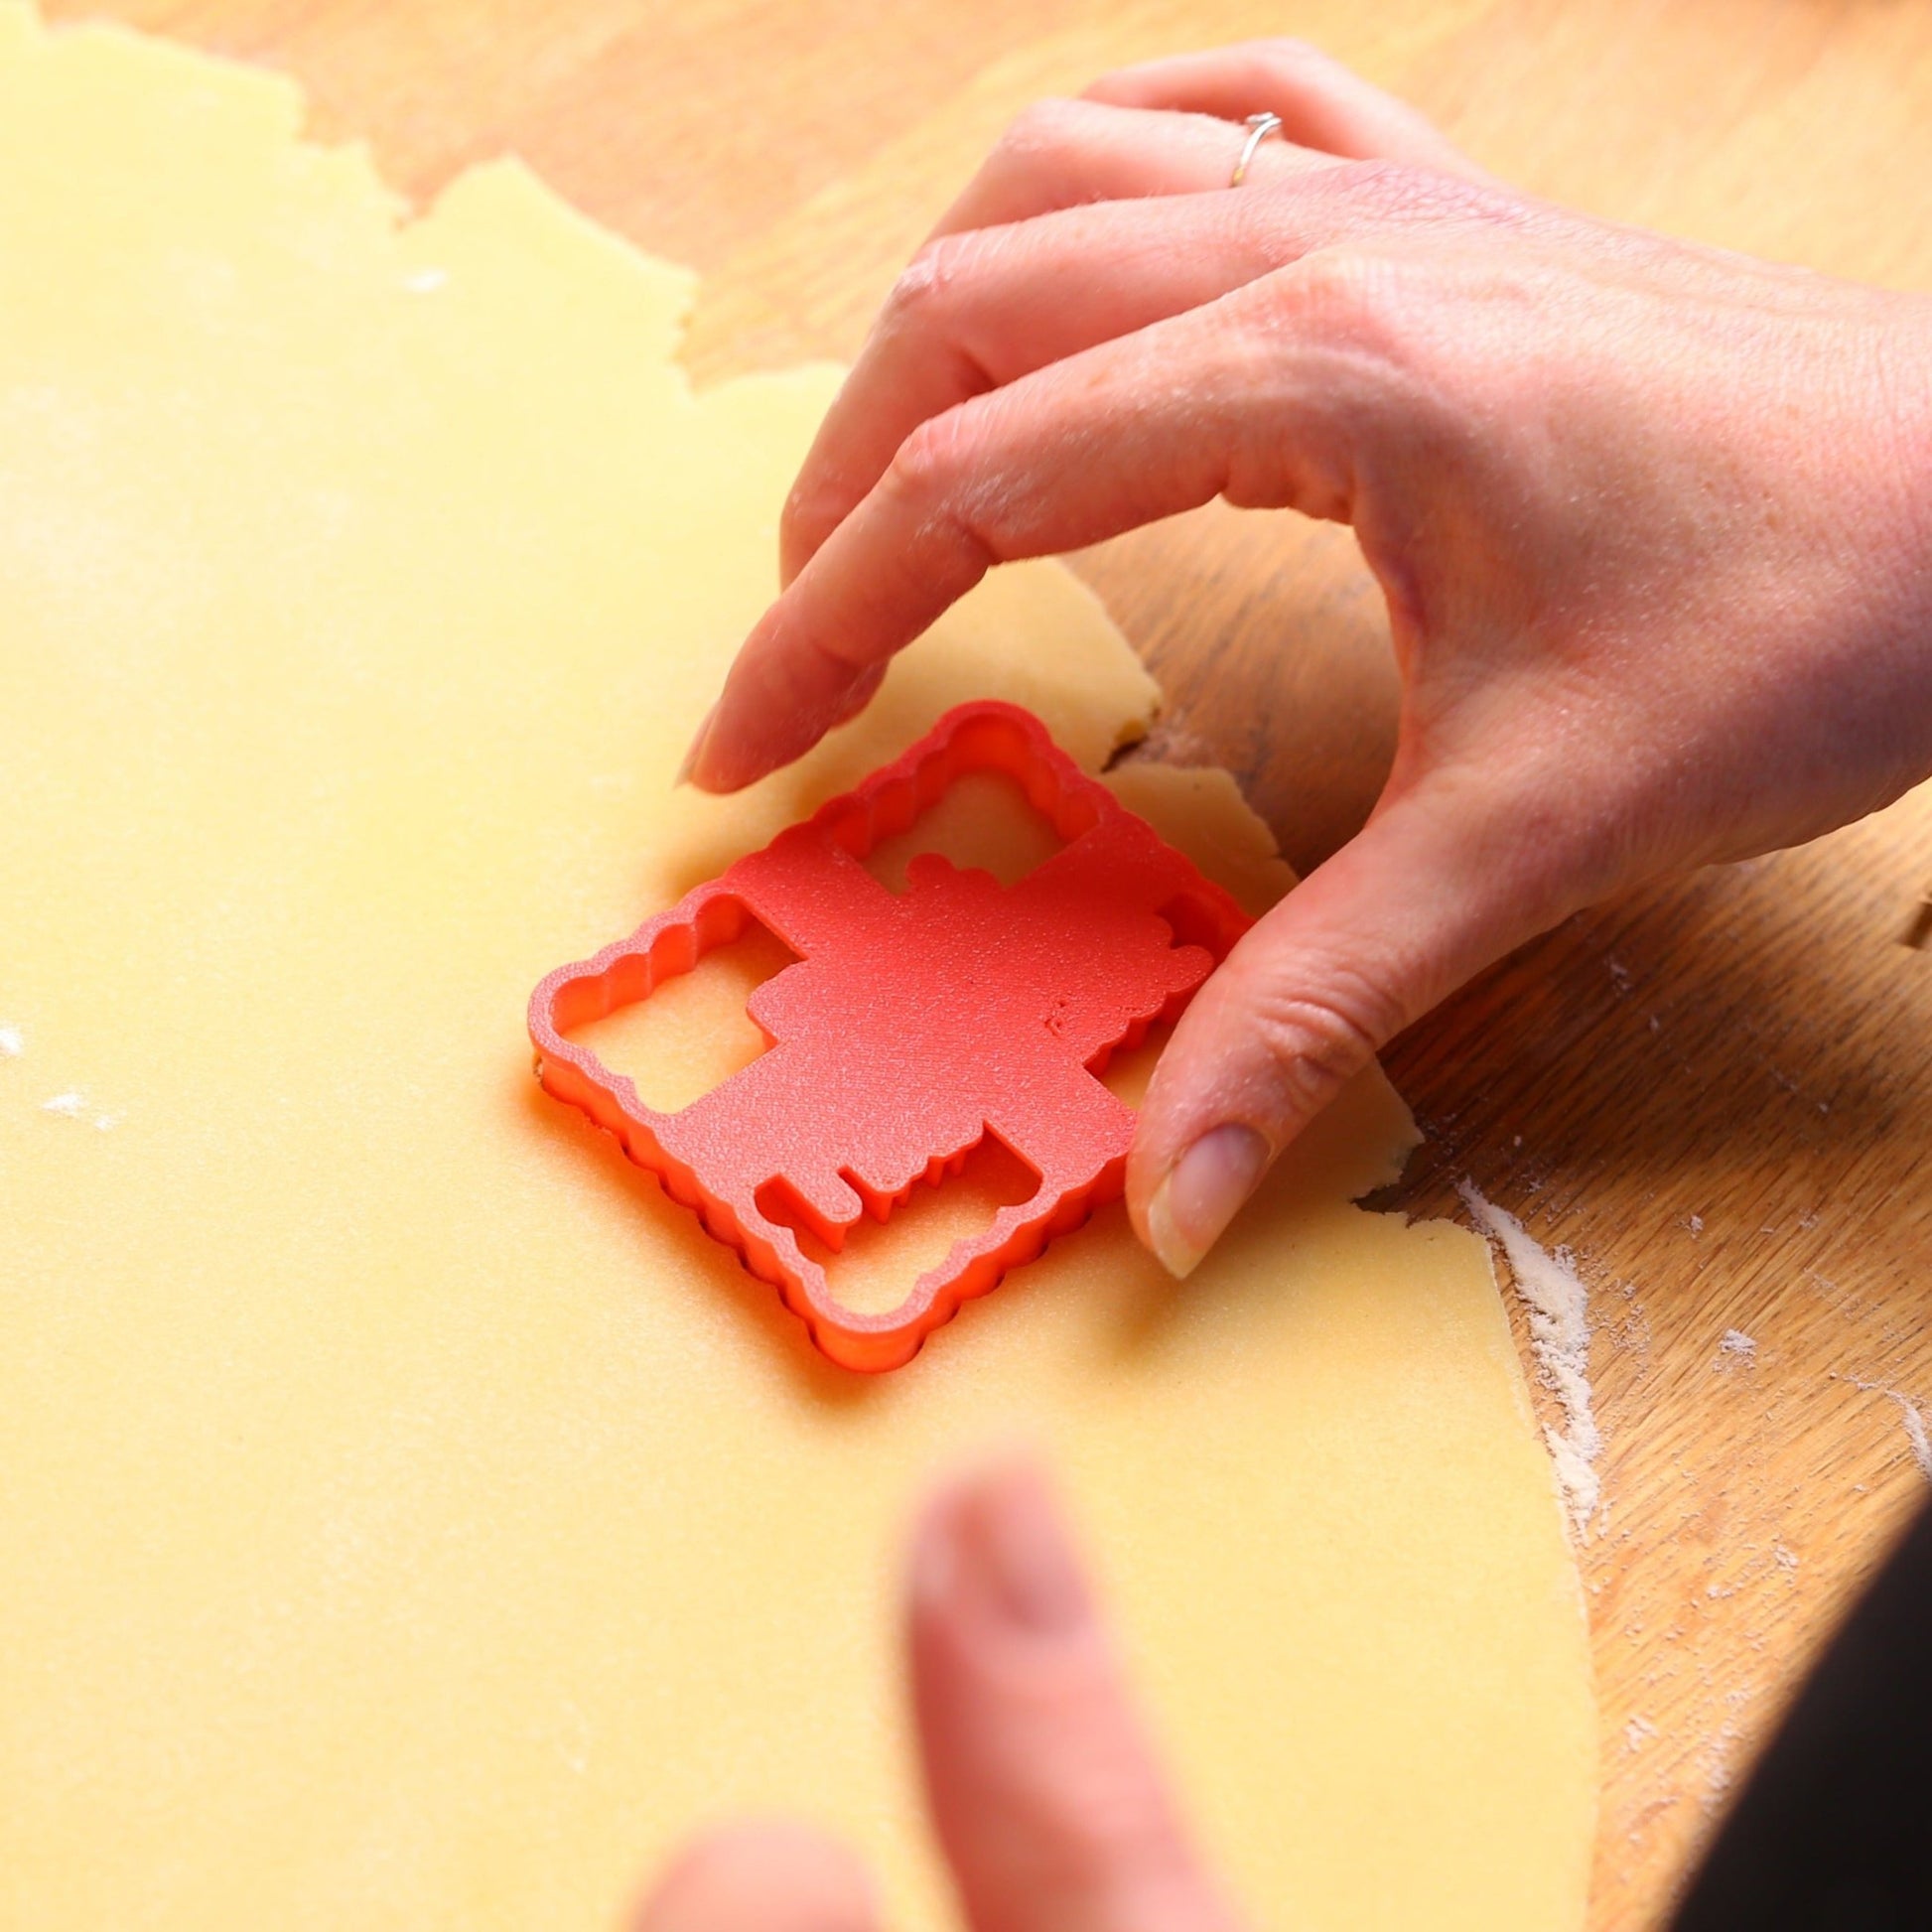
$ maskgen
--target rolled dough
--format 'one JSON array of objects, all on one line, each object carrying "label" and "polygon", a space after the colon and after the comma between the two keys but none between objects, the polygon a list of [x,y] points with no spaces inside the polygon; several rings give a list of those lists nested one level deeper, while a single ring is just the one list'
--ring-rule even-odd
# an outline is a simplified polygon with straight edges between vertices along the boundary
[{"label": "rolled dough", "polygon": [[[113,31],[53,32],[0,7],[0,1917],[11,1929],[603,1927],[649,1863],[694,1822],[750,1806],[821,1817],[878,1860],[902,1928],[944,1920],[914,1799],[896,1664],[895,1544],[927,1470],[990,1438],[1035,1437],[1063,1474],[1203,1834],[1263,1927],[1558,1928],[1580,1921],[1593,1807],[1593,1725],[1579,1588],[1482,1244],[1347,1204],[1396,1170],[1414,1130],[1379,1072],[1359,1081],[1208,1267],[1176,1289],[1132,1245],[1117,1208],[970,1310],[904,1373],[863,1381],[819,1361],[770,1295],[530,1078],[520,1013],[528,988],[896,752],[953,701],[988,692],[1031,705],[1089,766],[1143,727],[1157,694],[1089,598],[1055,567],[1002,572],[902,661],[866,719],[742,801],[670,793],[674,759],[770,586],[776,505],[836,376],[822,367],[693,393],[672,359],[692,281],[593,228],[512,162],[478,170],[410,221],[358,152],[306,146],[288,84]],[[1226,883],[1262,903],[1288,879],[1225,777],[1126,768],[1122,790]]]}]

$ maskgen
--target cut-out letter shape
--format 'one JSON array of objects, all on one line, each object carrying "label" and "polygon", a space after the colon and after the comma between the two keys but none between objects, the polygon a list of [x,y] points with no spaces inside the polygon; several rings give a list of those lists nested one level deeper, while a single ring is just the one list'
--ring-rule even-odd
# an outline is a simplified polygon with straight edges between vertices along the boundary
[{"label": "cut-out letter shape", "polygon": [[[781,1296],[823,1354],[851,1370],[884,1371],[909,1362],[933,1328],[1120,1193],[1136,1116],[1098,1078],[1110,1054],[1176,1016],[1250,923],[1236,902],[1055,747],[1037,719],[1010,704],[988,701],[957,706],[903,756],[587,961],[558,968],[535,989],[528,1020],[543,1088],[585,1112]],[[754,992],[748,1010],[772,1044],[762,1055],[681,1110],[660,1114],[569,1034],[650,993],[757,920],[799,957]],[[835,1253],[863,1213],[884,1221],[919,1182],[940,1183],[990,1134],[1039,1176],[1031,1198],[1001,1209],[980,1237],[962,1240],[888,1312],[845,1310],[797,1236],[803,1230]],[[904,894],[890,893],[860,863],[877,842],[906,829],[966,773],[1005,772],[1065,844],[1012,887],[929,852],[911,860]]]}]

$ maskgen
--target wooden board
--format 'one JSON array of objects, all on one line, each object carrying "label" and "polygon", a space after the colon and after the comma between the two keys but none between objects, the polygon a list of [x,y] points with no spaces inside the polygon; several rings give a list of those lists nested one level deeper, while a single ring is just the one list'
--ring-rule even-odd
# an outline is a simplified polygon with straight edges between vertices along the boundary
[{"label": "wooden board", "polygon": [[[1591,1287],[1608,1523],[1584,1551],[1602,1710],[1603,1810],[1592,1917],[1600,1928],[1653,1924],[1809,1656],[1926,1486],[1911,1453],[1906,1405],[1932,1398],[1932,950],[1902,943],[1932,877],[1932,794],[1800,853],[1697,878],[1578,918],[1494,971],[1397,1043],[1389,1066],[1433,1136],[1396,1200],[1415,1212],[1459,1213],[1452,1184],[1465,1174],[1548,1243],[1570,1245]],[[1015,110],[1125,60],[1292,26],[1422,104],[1488,166],[1538,192],[1614,216],[1902,287],[1932,289],[1932,12],[1876,0],[1311,0],[1289,13],[1236,0],[929,0],[905,9],[824,0],[58,0],[62,17],[111,11],[148,28],[296,72],[315,98],[318,133],[366,137],[395,185],[424,198],[469,162],[512,148],[600,220],[707,274],[688,353],[698,375],[854,350],[873,307],[930,219]],[[1211,508],[1077,560],[1172,694],[1157,750],[1231,765],[1305,870],[1346,837],[1372,800],[1392,743],[1394,683],[1378,602],[1345,533]]]}]

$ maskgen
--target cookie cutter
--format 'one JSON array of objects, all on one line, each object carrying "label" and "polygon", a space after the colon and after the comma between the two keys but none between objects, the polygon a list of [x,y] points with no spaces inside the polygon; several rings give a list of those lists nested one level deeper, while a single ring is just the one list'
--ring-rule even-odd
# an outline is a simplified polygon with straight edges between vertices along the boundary
[{"label": "cookie cutter", "polygon": [[[957,706],[905,754],[589,959],[553,970],[534,991],[528,1025],[542,1087],[607,1130],[799,1317],[819,1351],[848,1369],[876,1372],[902,1366],[959,1309],[1121,1193],[1136,1114],[1098,1078],[1112,1052],[1139,1044],[1153,1024],[1174,1018],[1251,922],[1235,901],[1061,751],[1032,714],[1000,701]],[[657,1112],[570,1033],[632,1004],[757,921],[798,957],[752,993],[747,1010],[770,1043],[760,1056],[679,1111]],[[882,1222],[921,1184],[942,1182],[988,1135],[1005,1146],[1039,1181],[1028,1200],[1001,1208],[982,1236],[960,1240],[889,1312],[859,1313],[840,1305],[800,1233],[836,1253],[863,1214]],[[929,852],[909,861],[903,895],[886,888],[861,863],[880,841],[905,830],[961,777],[982,771],[1010,777],[1064,844],[1012,887]]]}]

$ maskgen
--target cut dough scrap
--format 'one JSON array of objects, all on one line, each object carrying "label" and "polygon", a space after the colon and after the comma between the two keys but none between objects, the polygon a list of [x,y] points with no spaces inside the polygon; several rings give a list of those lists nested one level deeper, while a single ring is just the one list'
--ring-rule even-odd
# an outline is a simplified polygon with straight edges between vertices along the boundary
[{"label": "cut dough scrap", "polygon": [[[359,153],[303,146],[288,84],[107,30],[51,33],[0,0],[0,1014],[22,1042],[0,1080],[0,1863],[10,1927],[599,1928],[680,1833],[738,1808],[802,1811],[852,1836],[881,1866],[899,1928],[944,1923],[900,1715],[893,1577],[899,1528],[929,1470],[992,1439],[1034,1437],[1062,1474],[1202,1834],[1261,1926],[1555,1928],[1580,1922],[1594,1797],[1593,1723],[1579,1587],[1483,1246],[1465,1232],[1364,1213],[1346,1198],[1395,1172],[1414,1129],[1378,1071],[1356,1082],[1197,1277],[1177,1289],[1135,1248],[1116,1207],[966,1312],[905,1372],[862,1381],[819,1361],[770,1294],[527,1075],[526,991],[901,748],[955,700],[990,693],[1029,704],[1090,769],[1145,726],[1157,694],[1086,593],[1048,565],[1000,572],[897,665],[873,709],[798,766],[733,802],[668,791],[676,758],[770,584],[776,505],[837,378],[822,368],[692,392],[671,360],[691,278],[628,252],[508,163],[479,170],[409,224]],[[1287,880],[1225,777],[1123,767],[1122,794],[1254,903]]]}]

